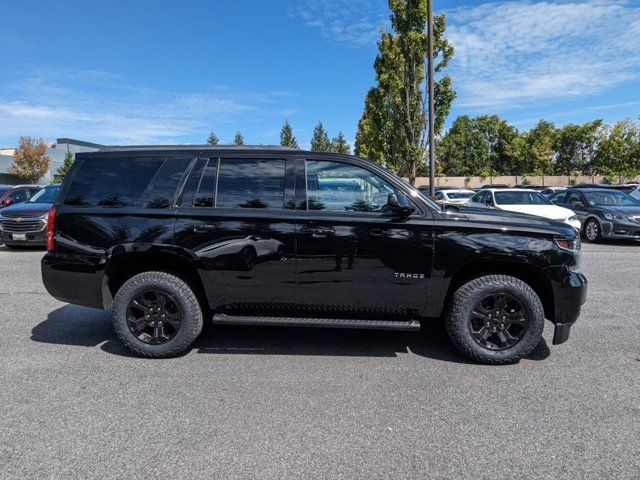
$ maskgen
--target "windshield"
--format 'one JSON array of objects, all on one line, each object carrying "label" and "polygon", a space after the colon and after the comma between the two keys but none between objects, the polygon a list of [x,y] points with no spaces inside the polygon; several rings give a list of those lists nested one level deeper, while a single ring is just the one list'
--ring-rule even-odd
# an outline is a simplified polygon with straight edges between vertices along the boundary
[{"label": "windshield", "polygon": [[538,192],[520,191],[522,192],[514,191],[505,191],[501,192],[497,191],[494,194],[495,200],[497,205],[548,205],[552,203]]},{"label": "windshield", "polygon": [[452,193],[454,192],[450,193],[447,193],[448,198],[451,199],[467,199],[474,195],[474,192],[460,192]]},{"label": "windshield", "polygon": [[640,203],[632,197],[622,192],[614,190],[609,191],[583,192],[590,206],[640,206]]},{"label": "windshield", "polygon": [[30,198],[29,203],[53,203],[56,195],[60,186],[56,185],[54,186],[49,186],[44,188],[37,192],[34,196]]}]

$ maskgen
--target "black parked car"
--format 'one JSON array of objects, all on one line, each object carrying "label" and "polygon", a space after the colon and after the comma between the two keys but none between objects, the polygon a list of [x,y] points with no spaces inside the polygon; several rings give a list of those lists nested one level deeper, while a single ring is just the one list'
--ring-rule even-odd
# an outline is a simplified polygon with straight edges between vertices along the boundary
[{"label": "black parked car", "polygon": [[42,260],[43,281],[50,294],[63,301],[99,308],[113,307],[113,324],[122,341],[137,354],[150,357],[168,357],[186,350],[200,333],[204,320],[215,323],[418,330],[421,323],[443,317],[453,342],[468,358],[485,363],[510,363],[528,354],[540,342],[545,317],[555,324],[554,344],[566,341],[586,296],[586,279],[579,271],[579,237],[571,227],[559,222],[521,214],[466,208],[445,211],[404,181],[379,166],[353,156],[264,147],[168,147],[108,148],[93,153],[78,153],[49,216],[47,232],[48,253]]},{"label": "black parked car", "polygon": [[560,206],[568,208],[574,211],[581,221],[582,225],[582,232],[586,239],[592,242],[596,242],[603,238],[616,239],[640,239],[640,203],[632,197],[616,189],[587,187],[585,188],[573,188],[557,193],[550,197],[551,201]]},{"label": "black parked car", "polygon": [[15,204],[0,211],[0,244],[4,244],[10,248],[18,246],[45,246],[45,237],[48,214],[59,188],[59,185],[51,185],[40,189],[25,203]]}]

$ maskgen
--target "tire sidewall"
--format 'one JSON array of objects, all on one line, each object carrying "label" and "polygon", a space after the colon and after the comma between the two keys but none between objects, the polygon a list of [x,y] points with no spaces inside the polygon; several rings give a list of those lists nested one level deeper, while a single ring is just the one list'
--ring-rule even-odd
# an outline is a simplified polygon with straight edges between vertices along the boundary
[{"label": "tire sidewall", "polygon": [[[114,300],[112,316],[114,327],[119,336],[127,346],[136,352],[146,356],[155,356],[160,357],[176,355],[186,349],[195,339],[202,328],[202,313],[195,296],[187,284],[173,275],[156,272],[149,272],[134,276],[122,285],[118,291]],[[163,292],[171,296],[181,314],[182,322],[175,336],[167,342],[159,345],[154,345],[146,343],[137,338],[130,330],[127,324],[127,309],[130,302],[136,295],[151,289]],[[194,309],[194,301],[198,307]]]},{"label": "tire sidewall", "polygon": [[[601,228],[600,223],[596,220],[592,218],[585,223],[584,231],[584,235],[587,241],[594,243],[598,241],[601,237]],[[590,224],[594,224],[596,228],[596,237],[592,239],[589,238],[587,233],[589,225],[592,225]]]},{"label": "tire sidewall", "polygon": [[[541,340],[544,327],[544,310],[539,298],[527,284],[513,277],[499,276],[487,276],[470,281],[457,290],[447,316],[447,326],[451,339],[462,352],[473,359],[489,363],[510,363],[517,360],[531,352]],[[520,301],[529,319],[529,327],[523,337],[516,345],[504,350],[490,350],[479,344],[473,337],[469,329],[469,315],[478,301],[487,296],[495,293],[503,293],[511,295]]]}]

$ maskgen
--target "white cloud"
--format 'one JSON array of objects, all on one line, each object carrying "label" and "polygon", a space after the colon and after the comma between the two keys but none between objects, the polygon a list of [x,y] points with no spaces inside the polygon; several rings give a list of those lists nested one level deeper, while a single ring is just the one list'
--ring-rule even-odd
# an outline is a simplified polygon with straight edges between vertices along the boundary
[{"label": "white cloud", "polygon": [[293,112],[289,106],[281,103],[292,96],[285,92],[256,93],[239,91],[216,84],[201,92],[174,92],[128,85],[122,77],[103,72],[48,69],[37,69],[20,76],[19,80],[0,86],[0,132],[4,141],[10,141],[21,135],[41,136],[50,139],[62,136],[75,137],[107,144],[162,143],[196,135],[204,137],[210,129],[232,122],[249,113],[253,122],[269,116],[280,117],[282,111]]},{"label": "white cloud", "polygon": [[289,9],[289,16],[296,18],[300,18],[306,26],[318,29],[324,38],[337,42],[351,44],[357,46],[374,46],[379,37],[381,27],[388,23],[388,13],[383,2],[374,2],[372,7],[372,2],[367,0],[306,0],[298,3]]},{"label": "white cloud", "polygon": [[473,108],[528,106],[542,102],[579,97],[601,93],[614,87],[640,79],[640,7],[625,1],[586,0],[563,2],[536,2],[524,1],[489,3],[471,7],[461,7],[448,12],[448,36],[456,50],[450,69],[458,95],[457,106]]}]

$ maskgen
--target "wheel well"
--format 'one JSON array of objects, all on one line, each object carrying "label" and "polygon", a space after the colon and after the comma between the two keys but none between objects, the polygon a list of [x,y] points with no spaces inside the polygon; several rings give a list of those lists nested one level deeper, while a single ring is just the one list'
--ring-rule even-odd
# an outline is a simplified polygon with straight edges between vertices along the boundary
[{"label": "wheel well", "polygon": [[536,293],[541,300],[544,308],[546,318],[553,320],[555,315],[553,290],[551,282],[542,269],[531,265],[511,262],[498,263],[490,262],[477,262],[466,265],[456,272],[449,286],[445,305],[447,304],[450,297],[460,286],[477,277],[495,274],[500,274],[512,276],[521,280],[530,286]]},{"label": "wheel well", "polygon": [[203,284],[195,266],[186,259],[174,254],[141,252],[132,252],[114,256],[110,261],[106,270],[108,288],[112,299],[123,284],[133,276],[146,271],[159,271],[174,274],[189,284],[199,301],[204,312],[209,308]]}]

